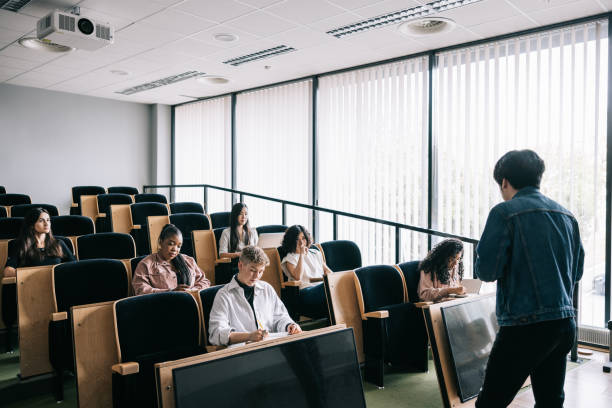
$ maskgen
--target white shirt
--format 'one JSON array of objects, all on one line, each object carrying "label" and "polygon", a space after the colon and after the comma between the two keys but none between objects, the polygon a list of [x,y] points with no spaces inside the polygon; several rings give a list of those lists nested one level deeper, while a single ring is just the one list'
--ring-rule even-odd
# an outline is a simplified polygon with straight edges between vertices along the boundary
[{"label": "white shirt", "polygon": [[[251,307],[244,295],[244,291],[236,281],[234,278],[217,292],[210,314],[208,331],[210,343],[214,345],[228,345],[230,332],[252,332],[258,329]],[[258,280],[255,284],[253,305],[257,319],[266,331],[271,332],[285,332],[289,324],[295,323],[289,316],[287,310],[270,284]]]},{"label": "white shirt", "polygon": [[[230,253],[229,247],[230,243],[230,228],[226,228],[222,233],[219,242],[219,254],[226,253]],[[256,246],[258,241],[258,237],[257,233],[255,229],[249,229],[249,245]],[[243,240],[239,240],[237,244],[236,250],[231,252],[240,252],[246,246]]]},{"label": "white shirt", "polygon": [[[324,275],[323,260],[320,252],[312,249],[308,249],[307,253],[303,255],[302,266],[302,277],[301,281],[304,283],[309,283],[312,278],[322,278]],[[287,268],[286,264],[289,263],[295,266],[298,264],[299,258],[299,253],[289,253],[281,260],[281,267],[284,273],[291,282],[295,280]]]}]

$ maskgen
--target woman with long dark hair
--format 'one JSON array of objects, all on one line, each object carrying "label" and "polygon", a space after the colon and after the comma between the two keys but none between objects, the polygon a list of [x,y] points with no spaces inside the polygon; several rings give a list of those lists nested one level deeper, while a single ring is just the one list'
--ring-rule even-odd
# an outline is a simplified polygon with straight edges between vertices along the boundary
[{"label": "woman with long dark hair", "polygon": [[461,283],[464,274],[463,257],[463,244],[460,240],[454,239],[446,239],[437,244],[419,264],[420,278],[418,290],[419,296],[421,301],[438,301],[446,297],[451,294],[464,294],[465,290]]},{"label": "woman with long dark hair", "polygon": [[319,251],[309,248],[312,244],[312,239],[310,234],[306,228],[300,225],[293,225],[286,230],[280,250],[281,262],[281,269],[290,281],[299,281],[300,285],[299,310],[302,315],[314,318],[319,318],[327,316],[327,308],[323,283],[321,281],[324,275],[331,272],[323,260],[322,255]]},{"label": "woman with long dark hair", "polygon": [[46,265],[52,265],[69,261],[74,261],[75,259],[69,248],[60,240],[56,240],[52,234],[50,216],[46,209],[38,207],[31,210],[26,214],[18,237],[15,253],[11,254],[6,264],[4,271],[4,277],[10,277],[15,276],[16,268]]},{"label": "woman with long dark hair", "polygon": [[243,248],[250,245],[256,247],[258,240],[258,236],[256,230],[249,227],[248,208],[245,203],[237,203],[233,205],[230,216],[230,227],[223,231],[219,241],[219,256],[232,259],[239,257]]},{"label": "woman with long dark hair", "polygon": [[180,253],[183,240],[180,230],[172,224],[166,224],[163,228],[158,239],[159,248],[157,253],[149,255],[139,262],[133,276],[132,285],[136,295],[150,293],[169,291],[176,291],[199,290],[209,287],[210,283],[193,258]]}]

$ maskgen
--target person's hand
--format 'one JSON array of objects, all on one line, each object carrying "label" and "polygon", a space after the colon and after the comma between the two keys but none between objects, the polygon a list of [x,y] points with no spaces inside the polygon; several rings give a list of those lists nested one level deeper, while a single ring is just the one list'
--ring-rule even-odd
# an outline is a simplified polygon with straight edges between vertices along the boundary
[{"label": "person's hand", "polygon": [[261,329],[257,329],[259,330],[254,331],[249,334],[249,338],[248,341],[255,342],[261,341],[261,340],[265,339],[268,335],[268,334],[267,330]]},{"label": "person's hand", "polygon": [[288,326],[287,330],[290,335],[301,333],[302,331],[299,325],[293,323]]},{"label": "person's hand", "polygon": [[461,295],[466,293],[465,289],[463,286],[460,286],[456,287],[448,288],[448,293],[450,294],[454,294]]},{"label": "person's hand", "polygon": [[175,291],[187,291],[191,288],[189,287],[191,286],[183,284],[179,284],[174,290]]}]

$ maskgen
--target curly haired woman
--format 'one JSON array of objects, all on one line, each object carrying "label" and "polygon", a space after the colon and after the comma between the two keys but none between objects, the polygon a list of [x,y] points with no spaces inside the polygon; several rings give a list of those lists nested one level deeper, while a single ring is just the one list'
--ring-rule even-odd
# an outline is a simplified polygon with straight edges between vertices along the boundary
[{"label": "curly haired woman", "polygon": [[462,259],[463,255],[463,245],[461,241],[454,239],[446,239],[437,244],[419,264],[420,278],[418,290],[419,296],[421,301],[439,301],[451,294],[461,294],[465,293],[465,289],[461,284],[464,272],[464,268]]}]

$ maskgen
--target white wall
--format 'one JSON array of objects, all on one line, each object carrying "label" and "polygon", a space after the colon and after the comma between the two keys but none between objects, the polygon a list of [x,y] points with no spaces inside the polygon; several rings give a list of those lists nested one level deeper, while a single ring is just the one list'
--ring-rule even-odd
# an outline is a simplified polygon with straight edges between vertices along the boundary
[{"label": "white wall", "polygon": [[0,185],[4,185],[9,193],[25,193],[31,196],[33,203],[49,203],[57,206],[61,214],[67,214],[71,203],[71,187],[77,185],[98,185],[106,187],[117,185],[135,186],[142,190],[142,185],[152,183],[154,171],[153,166],[152,106],[143,104],[131,103],[12,85],[0,84]]}]

